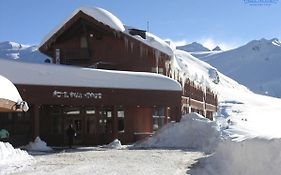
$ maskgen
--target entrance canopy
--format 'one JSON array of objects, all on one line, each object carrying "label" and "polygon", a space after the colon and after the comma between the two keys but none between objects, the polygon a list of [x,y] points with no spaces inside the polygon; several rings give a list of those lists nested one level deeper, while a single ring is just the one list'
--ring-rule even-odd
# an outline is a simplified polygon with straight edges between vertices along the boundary
[{"label": "entrance canopy", "polygon": [[0,76],[0,112],[4,112],[19,111],[27,111],[28,109],[27,103],[23,101],[17,89],[11,81],[1,75]]}]

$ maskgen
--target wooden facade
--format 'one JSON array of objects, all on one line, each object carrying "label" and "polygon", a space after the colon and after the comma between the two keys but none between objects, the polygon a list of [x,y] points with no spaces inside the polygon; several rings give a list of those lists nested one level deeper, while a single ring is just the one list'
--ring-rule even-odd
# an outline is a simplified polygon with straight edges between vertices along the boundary
[{"label": "wooden facade", "polygon": [[[78,134],[75,140],[75,144],[80,145],[92,145],[109,143],[116,138],[120,139],[122,143],[131,143],[151,134],[165,124],[171,121],[180,121],[181,115],[191,112],[197,112],[211,119],[213,114],[216,110],[217,102],[216,95],[209,89],[204,89],[190,81],[183,82],[178,75],[174,75],[171,68],[171,60],[172,55],[151,46],[142,41],[142,39],[136,39],[135,34],[145,39],[145,31],[131,29],[127,32],[118,31],[98,21],[94,18],[86,14],[82,11],[79,11],[40,46],[39,50],[52,58],[52,62],[56,64],[70,65],[91,68],[140,72],[152,72],[165,75],[178,81],[182,86],[182,91],[164,90],[134,89],[102,88],[83,87],[34,85],[24,84],[15,84],[23,98],[29,103],[30,108],[29,112],[22,114],[0,113],[0,125],[8,126],[14,135],[11,142],[15,145],[26,143],[38,135],[50,145],[56,145],[61,146],[66,145],[66,128],[69,124],[73,124]],[[21,126],[18,130],[17,126]]]},{"label": "wooden facade", "polygon": [[[66,130],[69,124],[73,124],[77,133],[74,144],[77,145],[90,145],[105,144],[110,142],[117,138],[124,143],[131,143],[149,135],[152,135],[155,130],[154,125],[160,127],[170,121],[179,121],[180,117],[180,111],[179,107],[180,101],[180,91],[143,90],[123,89],[115,89],[97,88],[49,86],[20,85],[16,85],[22,97],[28,101],[30,105],[30,110],[26,113],[0,113],[0,126],[10,131],[11,135],[10,142],[16,146],[27,143],[38,135],[50,145],[65,146],[67,143]],[[157,115],[157,110],[163,110],[163,113]]]},{"label": "wooden facade", "polygon": [[171,64],[172,56],[156,48],[152,47],[133,36],[137,35],[145,40],[145,31],[129,28],[127,32],[121,32],[113,29],[81,11],[80,11],[72,18],[40,47],[39,50],[52,58],[54,63],[106,69],[118,70],[139,71],[159,73],[174,79],[181,83],[183,88],[182,99],[182,105],[181,109],[183,114],[191,112],[197,112],[211,119],[213,118],[213,114],[217,109],[217,97],[210,89],[201,87],[188,80],[183,81],[179,75],[175,75],[171,68]]}]

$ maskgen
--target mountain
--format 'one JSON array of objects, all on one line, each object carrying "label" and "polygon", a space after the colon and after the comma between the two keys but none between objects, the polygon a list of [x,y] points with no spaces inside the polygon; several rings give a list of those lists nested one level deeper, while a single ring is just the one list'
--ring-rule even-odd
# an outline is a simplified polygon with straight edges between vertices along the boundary
[{"label": "mountain", "polygon": [[6,41],[4,42],[0,42],[0,59],[12,59],[27,62],[34,62],[39,63],[50,62],[51,59],[45,55],[38,51],[38,47],[36,46],[32,46],[20,44],[15,42]]},{"label": "mountain", "polygon": [[213,51],[222,51],[222,49],[218,46],[217,46],[213,49],[211,50]]},{"label": "mountain", "polygon": [[219,71],[235,80],[244,85],[253,91],[260,94],[264,94],[276,97],[281,98],[281,44],[279,40],[275,38],[269,40],[264,38],[259,40],[254,40],[250,42],[245,45],[235,49],[223,52],[219,52],[208,55],[197,55],[200,59],[207,62],[217,68]]},{"label": "mountain", "polygon": [[201,44],[196,42],[193,42],[193,43],[182,46],[178,46],[177,49],[183,50],[189,52],[205,52],[210,51],[209,49],[205,47]]}]

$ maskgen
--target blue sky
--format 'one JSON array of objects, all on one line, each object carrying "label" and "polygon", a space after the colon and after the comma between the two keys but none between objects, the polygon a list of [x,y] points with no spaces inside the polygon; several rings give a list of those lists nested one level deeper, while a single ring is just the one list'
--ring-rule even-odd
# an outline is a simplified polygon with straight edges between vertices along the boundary
[{"label": "blue sky", "polygon": [[265,38],[270,39],[274,37],[281,39],[281,1],[277,0],[270,0],[277,2],[270,5],[250,5],[245,3],[245,0],[176,0],[172,1],[164,0],[144,0],[140,1],[126,0],[27,0],[0,0],[0,41],[13,41],[25,44],[30,44],[35,45],[40,43],[43,38],[47,34],[76,8],[85,5],[101,7],[109,11],[120,19],[124,24],[137,27],[143,29],[147,29],[147,21],[149,21],[149,31],[154,34],[164,39],[170,39],[179,44],[189,42],[198,41],[209,47],[213,47],[218,44],[226,49],[236,47],[255,39]]}]

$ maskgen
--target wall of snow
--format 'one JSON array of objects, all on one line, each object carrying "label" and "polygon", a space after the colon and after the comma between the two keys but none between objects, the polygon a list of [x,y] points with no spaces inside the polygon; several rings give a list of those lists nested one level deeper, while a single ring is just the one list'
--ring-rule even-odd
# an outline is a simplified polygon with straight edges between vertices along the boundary
[{"label": "wall of snow", "polygon": [[193,149],[203,151],[207,153],[213,152],[217,145],[220,140],[220,132],[215,122],[211,121],[208,119],[196,113],[190,113],[182,118],[179,123],[169,123],[159,130],[156,134],[149,138],[141,142],[135,144],[134,147],[139,148],[174,148]]},{"label": "wall of snow", "polygon": [[198,164],[197,168],[193,169],[190,173],[194,175],[251,175],[264,175],[266,174],[271,175],[275,175],[280,174],[281,156],[281,139],[270,140],[258,138],[250,139],[241,142],[225,141],[220,143],[217,148],[215,153],[211,156],[207,158],[200,160]]},{"label": "wall of snow", "polygon": [[5,174],[8,172],[6,171],[11,171],[11,166],[21,167],[33,161],[33,157],[31,156],[25,151],[18,149],[16,149],[9,143],[0,142],[0,174]]}]

